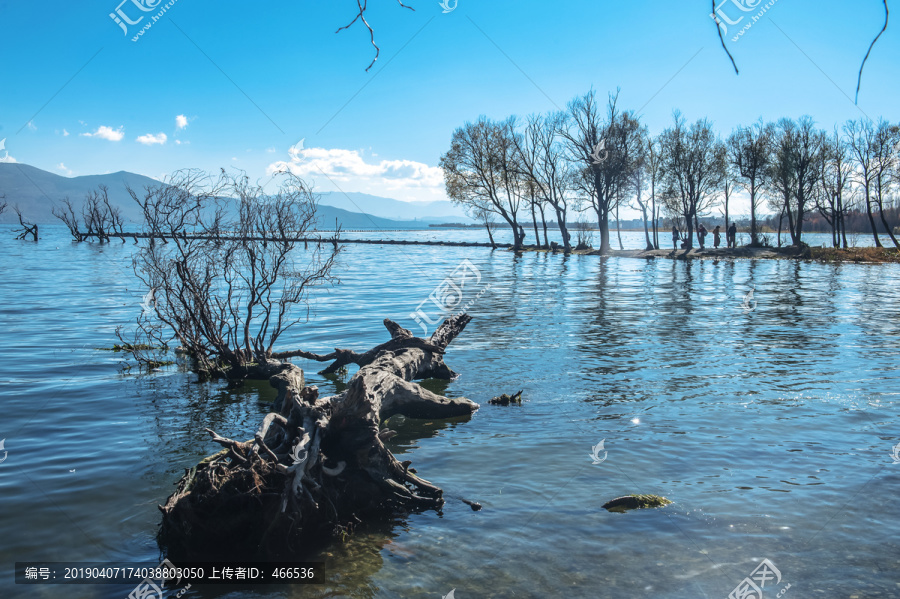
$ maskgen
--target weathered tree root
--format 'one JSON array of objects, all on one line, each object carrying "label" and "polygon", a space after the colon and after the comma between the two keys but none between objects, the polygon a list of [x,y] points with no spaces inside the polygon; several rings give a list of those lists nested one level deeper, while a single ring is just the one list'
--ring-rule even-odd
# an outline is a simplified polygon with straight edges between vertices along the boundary
[{"label": "weathered tree root", "polygon": [[375,513],[393,514],[440,508],[444,502],[440,488],[415,475],[408,462],[399,463],[382,442],[389,432],[381,429],[381,422],[395,414],[428,419],[470,415],[480,406],[464,398],[450,399],[431,392],[410,381],[419,378],[456,376],[443,362],[444,350],[472,319],[464,314],[445,321],[429,340],[420,339],[390,320],[384,322],[393,339],[363,354],[338,349],[335,364],[357,363],[361,367],[344,392],[328,398],[318,398],[318,389],[304,386],[303,372],[297,366],[272,360],[265,366],[278,393],[274,412],[267,415],[253,439],[243,442],[224,438],[209,430],[213,441],[225,448],[186,472],[162,509],[163,516],[159,540],[170,556],[188,559],[202,557],[294,554],[308,550]]}]

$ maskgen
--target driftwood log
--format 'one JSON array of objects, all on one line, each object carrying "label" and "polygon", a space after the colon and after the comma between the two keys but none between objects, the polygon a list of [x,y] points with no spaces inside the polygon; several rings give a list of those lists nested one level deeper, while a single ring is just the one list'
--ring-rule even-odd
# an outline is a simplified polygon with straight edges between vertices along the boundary
[{"label": "driftwood log", "polygon": [[302,370],[293,364],[272,360],[268,365],[271,383],[278,391],[274,412],[267,414],[253,439],[243,442],[224,438],[207,428],[213,440],[224,448],[185,473],[161,510],[163,515],[159,542],[170,556],[182,559],[247,556],[297,555],[348,532],[353,525],[377,514],[403,514],[425,509],[439,509],[443,504],[442,489],[412,473],[409,462],[400,463],[382,443],[390,434],[381,423],[392,415],[433,419],[471,415],[480,406],[464,398],[451,399],[431,392],[411,381],[421,378],[451,378],[455,374],[442,362],[445,349],[472,318],[465,314],[446,320],[428,340],[414,337],[412,333],[386,318],[384,322],[392,340],[360,355],[348,350],[336,350],[329,372],[352,362],[361,367],[341,394],[319,399],[317,387],[305,387]]}]

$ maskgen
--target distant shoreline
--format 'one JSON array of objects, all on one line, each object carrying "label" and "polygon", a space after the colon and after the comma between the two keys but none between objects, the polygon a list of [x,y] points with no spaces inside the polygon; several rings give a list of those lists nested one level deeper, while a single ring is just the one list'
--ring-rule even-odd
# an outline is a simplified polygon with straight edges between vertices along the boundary
[{"label": "distant shoreline", "polygon": [[[703,260],[770,259],[783,259],[803,260],[830,263],[868,263],[872,264],[889,263],[900,264],[900,250],[894,248],[856,247],[847,249],[815,247],[799,248],[791,246],[782,248],[741,246],[733,249],[728,248],[677,250],[666,249],[652,250],[610,250],[608,256],[648,259],[660,258],[678,260],[690,260],[699,259]],[[576,253],[588,255],[603,255],[597,250],[583,250]]]}]

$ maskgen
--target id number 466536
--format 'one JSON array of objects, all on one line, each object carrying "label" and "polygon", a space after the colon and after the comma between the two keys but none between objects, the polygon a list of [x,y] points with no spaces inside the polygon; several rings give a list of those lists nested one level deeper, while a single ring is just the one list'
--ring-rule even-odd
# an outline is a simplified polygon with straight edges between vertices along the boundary
[{"label": "id number 466536", "polygon": [[314,568],[294,567],[286,567],[284,568],[277,568],[273,570],[272,577],[278,579],[310,579],[314,578]]}]

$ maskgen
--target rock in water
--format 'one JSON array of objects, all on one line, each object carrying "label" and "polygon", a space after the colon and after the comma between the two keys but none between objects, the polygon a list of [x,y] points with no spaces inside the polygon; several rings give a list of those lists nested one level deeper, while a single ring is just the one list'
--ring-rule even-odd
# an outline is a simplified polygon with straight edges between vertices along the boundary
[{"label": "rock in water", "polygon": [[654,508],[663,507],[673,502],[664,497],[655,495],[639,495],[622,496],[605,503],[602,507],[608,511],[619,512],[623,512],[635,509]]},{"label": "rock in water", "polygon": [[521,397],[523,392],[521,389],[519,392],[512,396],[505,394],[493,398],[489,400],[489,403],[493,405],[498,405],[507,406],[511,404],[521,404]]}]

